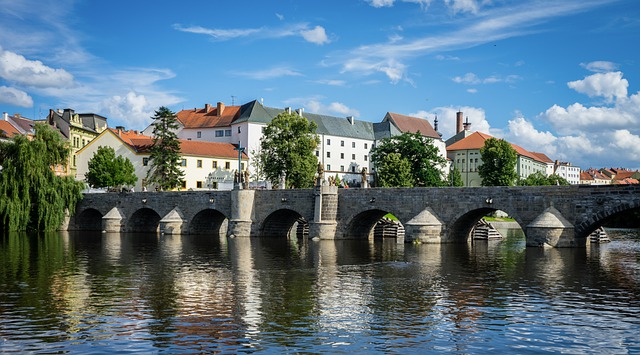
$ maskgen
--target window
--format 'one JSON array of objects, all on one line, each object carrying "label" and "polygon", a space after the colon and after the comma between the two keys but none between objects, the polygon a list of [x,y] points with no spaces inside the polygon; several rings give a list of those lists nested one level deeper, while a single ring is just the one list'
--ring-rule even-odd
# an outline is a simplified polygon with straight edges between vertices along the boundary
[{"label": "window", "polygon": [[352,154],[352,160],[355,160],[356,158],[356,154]]},{"label": "window", "polygon": [[326,145],[330,145],[331,142],[330,139],[327,139],[326,141]]},{"label": "window", "polygon": [[327,154],[327,158],[330,158],[331,156],[330,152],[328,150]]},{"label": "window", "polygon": [[245,169],[245,168],[244,165],[245,167],[244,163],[241,163],[241,170],[244,171]]},{"label": "window", "polygon": [[202,132],[201,131],[197,131],[197,138],[201,138],[202,136]]},{"label": "window", "polygon": [[366,155],[364,155],[364,161],[367,161],[368,160],[368,156]]},{"label": "window", "polygon": [[213,189],[217,189],[218,187],[218,183],[216,182],[211,182],[211,188]]},{"label": "window", "polygon": [[231,163],[229,162],[225,162],[225,169],[228,170],[231,168]]},{"label": "window", "polygon": [[202,161],[203,160],[199,159],[197,161],[197,168],[202,168]]},{"label": "window", "polygon": [[316,158],[317,157],[319,157],[319,151],[315,151]]},{"label": "window", "polygon": [[364,148],[367,149],[368,149],[368,143],[364,143]]},{"label": "window", "polygon": [[224,131],[222,130],[216,130],[215,133],[215,137],[223,137],[224,135]]},{"label": "window", "polygon": [[184,180],[182,181],[181,182],[181,187],[184,189],[186,189],[186,181]]},{"label": "window", "polygon": [[341,141],[341,147],[344,147],[344,141]]},{"label": "window", "polygon": [[203,186],[203,182],[201,181],[197,181],[196,184],[196,188],[202,188]]},{"label": "window", "polygon": [[342,171],[344,171],[344,167],[342,164],[340,167],[340,171],[344,172]]},{"label": "window", "polygon": [[186,167],[187,165],[187,161],[186,159],[182,159],[181,164],[181,166]]},{"label": "window", "polygon": [[353,167],[352,165],[351,170],[354,174],[355,172],[356,167],[354,166]]},{"label": "window", "polygon": [[229,130],[225,130],[224,133],[225,136],[231,136],[232,132],[230,129]]},{"label": "window", "polygon": [[326,165],[326,170],[329,171],[331,170],[331,165],[329,164]]},{"label": "window", "polygon": [[354,142],[352,142],[352,148],[355,148],[356,147],[356,143]]},{"label": "window", "polygon": [[241,132],[241,128],[239,125],[237,128],[237,133],[240,134]]},{"label": "window", "polygon": [[217,169],[218,166],[217,161],[213,161],[212,163],[212,167],[213,169]]},{"label": "window", "polygon": [[76,155],[73,155],[73,165],[75,168],[76,164]]},{"label": "window", "polygon": [[148,166],[149,158],[143,158],[143,166]]},{"label": "window", "polygon": [[84,147],[86,144],[86,142],[84,138],[82,141],[82,146]]},{"label": "window", "polygon": [[340,153],[340,158],[343,159],[344,159],[344,153]]}]

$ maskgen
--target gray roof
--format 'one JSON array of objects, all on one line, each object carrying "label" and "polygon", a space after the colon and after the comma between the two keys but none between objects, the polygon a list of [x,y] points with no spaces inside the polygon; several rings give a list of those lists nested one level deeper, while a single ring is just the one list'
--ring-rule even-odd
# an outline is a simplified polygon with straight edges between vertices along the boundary
[{"label": "gray roof", "polygon": [[[302,116],[317,124],[316,134],[327,135],[370,140],[375,140],[374,125],[372,122],[362,121],[354,119],[353,124],[345,117],[337,117],[303,112]],[[242,106],[240,116],[232,123],[237,123],[248,122],[269,124],[274,117],[285,111],[284,109],[274,108],[264,106],[256,100],[254,100]]]}]

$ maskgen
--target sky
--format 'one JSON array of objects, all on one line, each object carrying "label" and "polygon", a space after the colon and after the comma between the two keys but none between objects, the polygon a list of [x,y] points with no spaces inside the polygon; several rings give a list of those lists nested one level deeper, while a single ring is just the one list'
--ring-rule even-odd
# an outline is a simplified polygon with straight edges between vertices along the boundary
[{"label": "sky", "polygon": [[144,129],[160,105],[176,111],[222,102],[228,105],[260,100],[267,106],[301,108],[308,112],[380,122],[388,111],[433,120],[437,116],[444,140],[455,134],[455,113],[461,110],[477,130],[586,169],[605,167],[640,168],[640,0],[282,0],[228,1],[108,0],[0,0],[0,111],[36,119],[45,118],[50,109],[70,108],[106,116],[110,126],[122,125],[129,129]]}]

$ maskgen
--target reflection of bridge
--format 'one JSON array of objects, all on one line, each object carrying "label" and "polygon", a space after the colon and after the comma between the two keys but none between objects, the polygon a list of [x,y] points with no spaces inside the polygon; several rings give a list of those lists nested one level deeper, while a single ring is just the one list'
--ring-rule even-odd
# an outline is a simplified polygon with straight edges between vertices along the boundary
[{"label": "reflection of bridge", "polygon": [[516,220],[525,232],[527,246],[548,245],[558,247],[585,246],[588,234],[611,218],[640,208],[640,185],[615,185],[609,186],[494,187],[460,188],[398,188],[340,189],[329,186],[313,189],[279,190],[248,190],[181,192],[153,192],[88,194],[80,203],[67,228],[71,230],[99,230],[121,232],[159,231],[166,234],[188,233],[201,234],[224,234],[238,236],[285,236],[296,231],[308,230],[309,236],[324,239],[355,238],[368,238],[379,220],[387,213],[392,213],[404,225],[407,241],[417,240],[427,243],[465,242],[473,225],[482,217],[496,210],[503,210]]}]

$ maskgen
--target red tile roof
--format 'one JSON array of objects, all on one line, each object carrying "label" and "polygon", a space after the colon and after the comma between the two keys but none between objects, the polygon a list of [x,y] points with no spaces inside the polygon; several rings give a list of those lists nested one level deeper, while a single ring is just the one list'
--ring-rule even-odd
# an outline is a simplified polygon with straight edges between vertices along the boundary
[{"label": "red tile roof", "polygon": [[1,120],[0,121],[0,136],[4,135],[9,138],[11,138],[16,135],[20,134],[20,132],[12,125],[7,121]]},{"label": "red tile roof", "polygon": [[[486,140],[494,137],[484,133],[478,132],[474,132],[474,133],[447,147],[447,151],[466,150],[477,149],[481,149],[484,145]],[[540,157],[515,144],[511,143],[511,145],[517,153],[519,155],[527,157],[537,161],[544,162]]]},{"label": "red tile roof", "polygon": [[580,179],[581,181],[585,181],[594,180],[594,177],[587,172],[585,171],[581,171],[580,174]]},{"label": "red tile roof", "polygon": [[439,139],[442,137],[438,134],[427,120],[420,118],[403,115],[395,113],[388,112],[387,115],[400,131],[405,132],[416,133],[420,132],[424,136]]},{"label": "red tile roof", "polygon": [[[236,146],[230,143],[179,140],[182,154],[189,155],[206,157],[227,158],[237,159],[239,153],[234,149]],[[130,146],[138,153],[148,153],[153,143],[153,137],[144,135],[136,131],[121,131],[111,128],[112,132],[120,137],[124,143]],[[242,160],[247,160],[248,156],[243,151]]]},{"label": "red tile roof", "polygon": [[555,162],[548,157],[548,156],[543,153],[537,152],[530,152],[535,155],[540,159],[537,160],[539,160],[546,163],[553,163]]},{"label": "red tile roof", "polygon": [[218,107],[206,105],[206,107],[201,109],[183,110],[179,111],[176,115],[179,122],[186,128],[205,128],[230,126],[231,122],[239,116],[241,106],[226,106],[222,105],[222,115],[218,117]]}]

